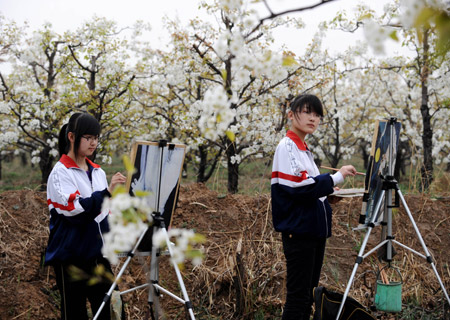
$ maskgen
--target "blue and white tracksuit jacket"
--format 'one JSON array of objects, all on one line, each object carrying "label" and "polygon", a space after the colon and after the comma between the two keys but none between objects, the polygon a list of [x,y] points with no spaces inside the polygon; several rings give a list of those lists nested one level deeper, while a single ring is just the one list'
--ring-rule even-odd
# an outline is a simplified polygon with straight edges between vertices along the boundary
[{"label": "blue and white tracksuit jacket", "polygon": [[104,197],[108,195],[106,173],[96,164],[87,159],[91,173],[91,177],[82,169],[67,155],[63,155],[50,174],[47,185],[47,201],[50,212],[50,234],[45,259],[45,264],[51,264],[55,262],[88,261],[102,256],[101,251],[103,244],[102,233],[109,231],[109,227],[107,217],[110,212],[106,211],[101,212],[101,208]]},{"label": "blue and white tracksuit jacket", "polygon": [[306,235],[323,238],[331,237],[332,212],[326,196],[332,193],[334,185],[343,181],[342,173],[332,175],[328,174],[321,174],[314,161],[313,156],[307,146],[294,132],[289,130],[286,136],[279,142],[274,156],[271,181],[272,213],[273,223],[275,230],[280,232],[299,235]]}]

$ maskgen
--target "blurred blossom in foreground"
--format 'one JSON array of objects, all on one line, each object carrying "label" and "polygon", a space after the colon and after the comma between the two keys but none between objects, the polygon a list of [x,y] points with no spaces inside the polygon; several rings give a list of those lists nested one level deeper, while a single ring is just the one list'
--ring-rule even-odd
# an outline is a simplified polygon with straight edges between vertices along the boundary
[{"label": "blurred blossom in foreground", "polygon": [[[102,211],[106,210],[110,212],[108,219],[110,231],[104,235],[104,245],[101,252],[107,257],[112,264],[118,264],[118,254],[131,251],[136,244],[138,239],[148,228],[152,228],[154,220],[153,218],[154,208],[148,205],[148,192],[139,191],[135,191],[135,196],[131,196],[123,185],[119,185],[113,190],[111,198],[105,198],[102,205]],[[203,236],[195,233],[191,230],[179,229],[169,229],[168,234],[169,238],[175,238],[175,244],[171,247],[172,255],[171,259],[178,265],[182,265],[185,259],[191,259],[193,264],[197,265],[201,263],[203,256],[201,251],[193,248],[193,244],[201,243],[205,240]],[[165,233],[160,230],[153,235],[153,244],[163,249],[166,245]],[[134,172],[134,168],[129,159],[124,156],[124,163],[129,175]]]},{"label": "blurred blossom in foreground", "polygon": [[111,198],[105,198],[102,206],[102,210],[109,210],[110,214],[108,220],[110,226],[110,230],[104,237],[104,245],[102,250],[104,255],[114,264],[118,264],[118,253],[131,251],[140,235],[154,222],[151,213],[154,211],[148,206],[144,197],[133,197],[124,192],[117,193],[115,192]]},{"label": "blurred blossom in foreground", "polygon": [[364,33],[369,45],[373,50],[377,54],[385,54],[384,42],[388,37],[386,30],[382,27],[376,22],[372,20],[370,20],[365,23]]},{"label": "blurred blossom in foreground", "polygon": [[400,17],[404,27],[408,28],[412,28],[414,25],[417,18],[419,14],[426,5],[426,1],[424,0],[402,0],[401,3],[403,10],[403,12]]},{"label": "blurred blossom in foreground", "polygon": [[170,240],[176,242],[170,242],[171,250],[171,258],[173,262],[179,266],[183,266],[183,262],[187,259],[191,260],[194,266],[201,264],[203,257],[203,253],[201,249],[194,249],[193,245],[205,242],[204,236],[194,233],[194,231],[185,229],[172,228],[168,231],[167,236],[163,230],[158,230],[153,236],[152,241],[160,248],[165,248],[167,241],[166,235]]},{"label": "blurred blossom in foreground", "polygon": [[[438,0],[401,0],[399,3],[400,7],[392,6],[385,6],[385,12],[392,9],[394,18],[399,18],[386,23],[388,24],[400,25],[406,29],[410,29],[415,28],[420,36],[423,26],[431,25],[435,25],[440,33],[444,43],[448,37],[448,31],[450,1]],[[387,26],[382,26],[383,22],[378,22],[370,19],[364,22],[364,30],[365,36],[369,44],[376,54],[383,54],[386,39],[391,38],[398,41],[395,30]]]}]

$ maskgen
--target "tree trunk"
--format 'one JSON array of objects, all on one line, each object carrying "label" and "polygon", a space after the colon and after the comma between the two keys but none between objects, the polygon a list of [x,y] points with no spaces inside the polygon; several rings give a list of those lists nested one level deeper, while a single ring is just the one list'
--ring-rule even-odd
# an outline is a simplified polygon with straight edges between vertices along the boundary
[{"label": "tree trunk", "polygon": [[359,145],[361,151],[361,155],[363,159],[364,167],[367,171],[369,164],[369,162],[370,152],[367,152],[367,144],[368,143],[364,142]]},{"label": "tree trunk", "polygon": [[411,157],[411,153],[410,148],[408,142],[406,142],[400,141],[397,151],[395,167],[394,172],[394,176],[397,181],[399,181],[402,175],[406,174],[406,166],[408,161]]},{"label": "tree trunk", "polygon": [[28,161],[27,154],[24,152],[23,151],[20,155],[21,162],[22,166],[26,167],[24,166],[28,165]]},{"label": "tree trunk", "polygon": [[336,168],[338,166],[340,158],[339,154],[340,148],[340,138],[339,140],[340,132],[340,122],[338,116],[335,120],[335,137],[334,146],[335,148],[333,153],[331,156],[330,163],[331,167]]},{"label": "tree trunk", "polygon": [[227,136],[226,141],[227,148],[226,149],[227,161],[228,185],[228,192],[232,194],[238,193],[239,166],[239,165],[238,161],[234,161],[234,163],[231,161],[233,157],[237,155],[236,150],[236,145],[235,141],[230,141]]},{"label": "tree trunk", "polygon": [[394,176],[397,181],[399,181],[400,177],[401,170],[402,166],[403,158],[403,149],[399,146],[397,150],[394,171]]},{"label": "tree trunk", "polygon": [[433,180],[433,170],[432,147],[432,143],[433,133],[431,123],[431,117],[429,107],[428,81],[429,73],[429,53],[428,34],[428,30],[425,29],[423,41],[423,63],[421,71],[421,85],[422,89],[421,104],[420,108],[422,116],[423,132],[422,131],[423,151],[423,165],[421,169],[422,187],[422,191],[428,190]]},{"label": "tree trunk", "polygon": [[421,104],[421,109],[423,121],[423,132],[422,136],[423,146],[423,157],[424,155],[423,164],[421,169],[421,173],[423,190],[424,191],[428,190],[433,180],[433,170],[432,147],[432,140],[433,134],[431,126],[431,117],[429,113],[428,105]]},{"label": "tree trunk", "polygon": [[[221,156],[222,152],[221,149],[214,157],[214,159],[208,161],[209,150],[211,150],[211,147],[203,145],[199,147],[199,155],[200,161],[197,173],[197,182],[204,183],[206,183],[212,175],[214,171]],[[209,170],[208,168],[209,165]]]},{"label": "tree trunk", "polygon": [[41,172],[41,183],[40,190],[42,191],[46,190],[46,185],[53,166],[54,157],[50,155],[51,148],[47,146],[46,145],[42,151],[41,150],[40,156],[40,160],[39,165]]},{"label": "tree trunk", "polygon": [[[336,168],[338,167],[339,161],[335,155],[334,154],[331,158],[330,165],[331,167]],[[321,163],[315,162],[319,164]]]},{"label": "tree trunk", "polygon": [[207,157],[207,150],[203,147],[205,146],[199,146],[198,151],[200,160],[197,175],[197,182],[201,183],[205,183],[207,181],[206,177]]}]

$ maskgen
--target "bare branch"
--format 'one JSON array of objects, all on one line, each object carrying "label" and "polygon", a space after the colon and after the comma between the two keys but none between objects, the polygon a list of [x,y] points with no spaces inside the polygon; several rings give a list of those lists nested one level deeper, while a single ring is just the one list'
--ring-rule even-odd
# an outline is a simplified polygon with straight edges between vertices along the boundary
[{"label": "bare branch", "polygon": [[[80,67],[81,68],[86,71],[88,72],[92,72],[91,71],[88,67],[86,67],[80,62],[76,56],[75,52],[74,52],[73,48],[77,46],[69,45],[68,47],[70,51],[72,56],[75,61]],[[80,43],[78,46],[81,45]]]},{"label": "bare branch", "polygon": [[265,0],[264,1],[264,3],[266,7],[270,13],[270,15],[264,18],[260,19],[258,25],[253,28],[253,30],[247,35],[250,35],[257,31],[263,23],[267,20],[271,20],[277,17],[296,12],[300,12],[313,9],[320,6],[331,2],[336,1],[337,0],[323,0],[318,3],[315,4],[310,6],[292,9],[286,10],[278,13],[274,13],[270,8]]},{"label": "bare branch", "polygon": [[[201,58],[205,60],[206,63],[216,74],[221,75],[222,75],[221,71],[212,63],[211,62],[206,60],[205,58],[206,52],[204,52],[202,53],[197,45],[193,44],[195,45],[192,46],[195,51]],[[205,42],[200,39],[201,38],[196,36],[197,39],[201,40],[201,42]]]}]

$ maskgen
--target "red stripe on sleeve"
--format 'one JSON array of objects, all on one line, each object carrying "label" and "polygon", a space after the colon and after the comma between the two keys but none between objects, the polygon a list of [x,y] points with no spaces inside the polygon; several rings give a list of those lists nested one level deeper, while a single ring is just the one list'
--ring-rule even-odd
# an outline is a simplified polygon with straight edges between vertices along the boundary
[{"label": "red stripe on sleeve", "polygon": [[277,171],[273,171],[275,172],[272,172],[272,178],[279,178],[287,180],[298,183],[303,181],[307,179],[308,178],[307,173],[306,171],[302,171],[300,176],[286,174],[282,172]]},{"label": "red stripe on sleeve", "polygon": [[75,209],[74,200],[75,200],[77,195],[80,195],[80,193],[78,190],[74,193],[70,194],[68,201],[68,205],[66,206],[63,205],[56,202],[51,201],[51,199],[48,199],[47,201],[48,205],[52,204],[54,207],[59,209],[67,211],[71,211]]}]

